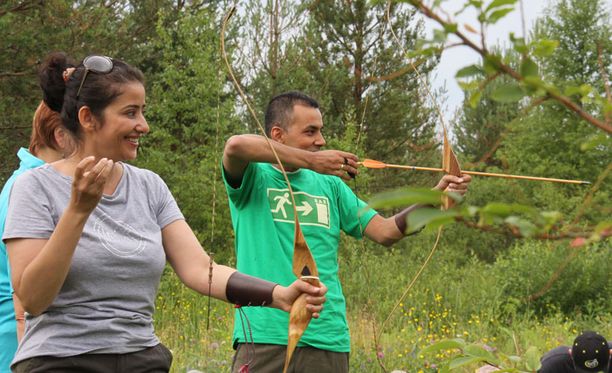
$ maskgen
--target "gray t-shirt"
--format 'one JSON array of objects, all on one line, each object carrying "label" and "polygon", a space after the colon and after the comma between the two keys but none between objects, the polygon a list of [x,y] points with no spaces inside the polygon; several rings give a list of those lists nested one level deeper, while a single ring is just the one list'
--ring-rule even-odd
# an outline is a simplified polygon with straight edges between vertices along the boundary
[{"label": "gray t-shirt", "polygon": [[[156,294],[166,259],[162,244],[161,229],[174,221],[184,218],[168,188],[161,178],[153,172],[122,163],[123,175],[113,195],[104,195],[88,219],[74,254],[69,272],[60,292],[45,312],[37,317],[26,315],[26,331],[12,364],[36,356],[50,356],[63,357],[86,353],[126,353],[140,350],[160,343],[154,333],[152,318]],[[60,174],[49,164],[36,169],[26,172],[17,179],[11,191],[9,209],[3,239],[18,238],[50,238],[70,198],[72,178]]]}]

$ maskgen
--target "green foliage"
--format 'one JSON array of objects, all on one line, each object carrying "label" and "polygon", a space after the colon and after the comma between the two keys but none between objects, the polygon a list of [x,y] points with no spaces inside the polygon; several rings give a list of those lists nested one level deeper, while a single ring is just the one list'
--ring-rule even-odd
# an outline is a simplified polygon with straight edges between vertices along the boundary
[{"label": "green foliage", "polygon": [[132,1],[126,0],[114,1],[107,6],[88,1],[55,0],[35,2],[11,0],[0,2],[0,27],[2,34],[0,41],[0,67],[0,109],[3,114],[0,124],[0,181],[5,180],[16,166],[15,153],[20,146],[27,146],[31,129],[32,116],[41,98],[37,72],[40,62],[51,51],[63,51],[78,60],[89,54],[98,53],[126,60],[136,66],[143,67],[142,61],[146,61],[145,56],[141,54],[141,48],[148,40],[154,32],[157,11],[162,8],[171,9],[175,6],[172,1],[147,0],[143,1]]},{"label": "green foliage", "polygon": [[[540,353],[537,348],[530,346],[526,352],[524,359],[516,356],[508,356],[500,352],[498,356],[490,351],[490,347],[479,344],[468,344],[462,339],[452,339],[450,340],[444,340],[429,346],[422,350],[421,353],[426,354],[444,349],[459,349],[460,353],[454,356],[444,363],[440,365],[440,372],[450,372],[468,365],[473,365],[477,363],[480,365],[491,365],[498,368],[497,372],[533,372],[540,369]],[[506,361],[509,365],[501,364]],[[521,370],[517,366],[522,368]]]},{"label": "green foliage", "polygon": [[[537,288],[530,279],[544,271],[543,279],[555,270],[554,253],[541,255],[549,249],[547,245],[535,242],[519,244],[498,263],[486,264],[475,258],[465,258],[452,240],[443,240],[433,261],[393,316],[381,339],[383,359],[387,368],[408,371],[438,372],[441,366],[460,356],[464,351],[449,347],[433,351],[429,346],[448,340],[455,340],[469,347],[465,352],[473,356],[491,352],[509,372],[526,371],[526,364],[537,364],[542,353],[560,345],[568,345],[581,329],[595,329],[606,335],[612,333],[609,301],[606,296],[610,290],[609,285],[596,296],[600,304],[607,304],[606,308],[587,306],[588,313],[571,311],[565,315],[555,304],[545,305],[542,311],[521,300]],[[376,364],[373,331],[378,329],[424,259],[435,238],[434,234],[422,233],[403,241],[395,249],[385,250],[370,242],[360,242],[348,237],[342,239],[340,260],[341,278],[346,297],[352,345],[350,365],[352,371],[378,372],[381,368]],[[230,333],[233,323],[233,307],[213,299],[211,308],[210,329],[206,329],[208,299],[183,286],[171,270],[164,274],[157,303],[155,322],[156,330],[162,341],[172,349],[175,356],[173,371],[180,372],[187,369],[214,370],[228,370],[233,353]],[[582,250],[563,282],[553,284],[554,298],[566,290],[566,285],[578,277],[585,284],[594,281],[590,274],[597,266],[606,265],[605,247],[600,247],[596,258],[589,259],[590,251]],[[457,372],[472,372],[484,362],[456,368]],[[454,227],[447,227],[442,236],[455,235]],[[518,256],[520,261],[507,267],[507,261]],[[599,267],[597,276],[611,269]]]},{"label": "green foliage", "polygon": [[[416,288],[401,307],[401,312],[391,320],[390,331],[382,336],[384,356],[395,367],[421,367],[423,371],[432,372],[443,366],[473,371],[473,362],[493,359],[483,345],[497,338],[504,351],[512,351],[516,345],[515,336],[510,337],[501,329],[510,324],[517,333],[527,339],[522,345],[525,352],[517,351],[512,354],[494,353],[496,359],[507,366],[530,370],[537,366],[539,352],[555,347],[552,335],[570,337],[583,316],[582,324],[593,324],[590,319],[595,312],[607,315],[603,306],[608,300],[594,295],[580,315],[567,322],[558,315],[566,311],[574,317],[576,308],[567,308],[569,296],[559,299],[559,304],[540,299],[528,304],[524,299],[543,286],[560,263],[559,253],[546,255],[546,245],[530,242],[513,245],[509,236],[492,235],[455,225],[446,228],[441,243],[449,248],[438,253],[434,268],[425,271]],[[343,26],[323,18],[308,25],[306,36],[283,49],[283,56],[294,64],[279,64],[274,77],[267,70],[248,82],[260,109],[274,92],[296,88],[309,92],[318,98],[324,110],[329,146],[379,155],[381,159],[410,164],[419,155],[382,152],[377,149],[401,149],[395,147],[399,127],[373,128],[371,123],[402,123],[391,120],[404,114],[401,110],[404,97],[392,94],[400,91],[398,80],[371,87],[369,100],[351,98],[353,76],[347,74],[345,54],[333,40],[325,40],[318,46],[319,35],[347,32]],[[400,286],[410,281],[435,238],[431,233],[424,232],[400,243],[390,252],[368,242],[360,243],[348,238],[342,239],[340,265],[342,280],[346,294],[353,339],[351,369],[359,371],[376,371],[370,331],[388,315],[401,291]],[[468,219],[482,213],[482,221],[514,225],[529,234],[532,224],[541,229],[552,226],[560,218],[556,210],[571,214],[573,206],[584,197],[579,188],[562,189],[551,185],[536,186],[523,182],[495,180],[473,182],[468,202],[477,207],[457,210]],[[487,148],[476,141],[465,155],[478,162],[503,134],[518,129],[527,119],[516,119],[519,107],[516,103],[506,104],[491,101],[490,94],[496,85],[492,85],[488,95],[480,95],[491,104],[484,108],[498,107],[487,112],[473,112],[474,126],[465,131],[465,138],[488,134]],[[466,340],[465,356],[456,356],[444,350],[434,357],[420,357],[420,350],[433,343],[459,335]],[[476,165],[487,165],[490,171],[514,171],[521,169],[505,147]],[[606,268],[593,272],[594,262],[605,260],[603,254],[583,255],[565,269],[575,271],[579,268],[596,274],[581,277],[600,285]],[[361,172],[357,180],[362,195],[389,187],[388,173]],[[480,70],[489,77],[503,59],[495,56],[486,60],[483,66],[462,71],[461,76],[482,78]],[[532,77],[545,73],[539,61],[522,59],[522,73]],[[555,51],[555,42],[542,42],[525,46],[544,57]],[[546,164],[530,173],[546,176],[571,176]],[[540,82],[536,79],[519,86],[527,93],[537,92]],[[523,150],[522,160],[531,162],[531,152],[537,149]],[[527,256],[516,263],[506,264],[520,252]],[[389,104],[380,104],[371,97],[389,97]],[[547,135],[542,132],[533,144],[541,146]],[[490,126],[491,131],[479,133],[479,124]],[[352,20],[345,15],[336,19],[347,24]],[[557,295],[561,295],[556,282],[551,289]],[[323,13],[336,14],[331,10],[322,6]],[[536,324],[535,320],[547,320],[545,326]],[[509,250],[498,262],[494,257]],[[476,257],[485,257],[490,264],[479,261]],[[370,182],[379,177],[385,184]],[[381,62],[389,54],[379,53]],[[417,129],[414,138],[424,136]],[[573,276],[581,276],[583,272],[571,272]],[[429,120],[420,114],[413,118]],[[402,179],[402,185],[414,181]],[[531,335],[537,329],[541,335]],[[370,125],[365,132],[363,123]],[[512,121],[509,131],[505,125]],[[535,209],[545,207],[544,212]]]},{"label": "green foliage", "polygon": [[451,222],[458,216],[457,212],[452,210],[442,211],[438,209],[428,208],[423,208],[415,211],[409,215],[407,219],[408,224],[407,233],[417,232],[423,228],[434,230],[441,226],[442,226]]},{"label": "green foliage", "polygon": [[[553,246],[536,242],[524,242],[516,245],[496,263],[486,264],[475,258],[467,258],[455,240],[443,239],[431,263],[389,322],[380,340],[385,365],[389,368],[411,371],[438,372],[440,367],[461,356],[463,352],[449,347],[432,351],[425,350],[440,341],[460,339],[465,340],[465,346],[474,345],[465,352],[479,362],[483,348],[498,359],[485,360],[499,364],[513,372],[530,371],[528,367],[538,363],[542,353],[559,345],[566,344],[583,328],[599,330],[604,334],[611,328],[607,295],[611,284],[604,274],[611,269],[607,263],[602,267],[608,246],[585,248],[562,273],[562,277],[552,284],[550,297],[527,303],[526,298],[544,285],[563,259],[563,251],[576,250],[562,247],[551,252]],[[435,234],[422,233],[405,240],[390,251],[381,251],[366,241],[363,245],[352,240],[343,240],[340,266],[343,285],[346,294],[353,345],[351,368],[360,371],[379,371],[378,365],[373,361],[375,352],[371,330],[378,330],[433,245]],[[602,280],[608,281],[606,285],[587,295],[592,301],[583,302],[583,298],[574,298],[572,310],[563,310],[557,301],[570,305],[579,288],[589,284],[602,284]],[[472,372],[484,362],[456,368],[461,372]],[[453,226],[444,229],[443,236],[455,236]],[[521,258],[508,267],[506,262],[517,257]]]},{"label": "green foliage", "polygon": [[[485,87],[481,88],[477,77],[472,77],[471,80],[463,81],[470,83],[466,87],[465,95],[473,95],[466,99],[455,120],[456,125],[454,130],[457,140],[457,147],[460,151],[458,155],[466,169],[477,171],[486,171],[495,172],[490,167],[495,166],[496,168],[503,164],[497,155],[497,150],[500,146],[504,138],[508,136],[508,124],[517,119],[520,113],[520,107],[518,103],[512,101],[505,103],[493,99],[493,95],[506,88],[511,82],[507,77],[500,77],[488,83]],[[512,64],[516,64],[518,57],[515,53],[509,52],[503,58]],[[482,191],[470,195],[480,196]],[[492,180],[482,180],[483,183],[490,183]],[[519,93],[518,98],[522,97],[523,93]],[[483,67],[477,67],[481,72]],[[499,52],[503,55],[507,52]]]},{"label": "green foliage", "polygon": [[426,354],[442,350],[461,349],[465,348],[466,344],[464,340],[459,338],[450,339],[444,340],[434,344],[430,345],[425,348],[421,350],[421,353]]},{"label": "green foliage", "polygon": [[470,65],[463,68],[459,70],[458,71],[455,76],[457,78],[465,78],[477,75],[482,75],[483,71],[481,67],[477,65],[473,64],[475,65]]},{"label": "green foliage", "polygon": [[[610,23],[600,1],[559,0],[528,39],[511,36],[509,50],[495,50],[480,63],[462,68],[457,74],[468,94],[453,131],[465,169],[591,180],[593,188],[474,177],[465,204],[447,212],[423,208],[409,224],[414,228],[445,223],[457,217],[477,227],[496,226],[531,235],[557,229],[561,232],[583,229],[594,234],[570,245],[565,241],[552,242],[518,241],[505,229],[496,234],[459,224],[445,225],[434,259],[393,316],[380,340],[386,366],[412,371],[434,372],[446,369],[469,372],[486,360],[514,370],[535,370],[541,353],[571,340],[582,327],[611,334],[609,241],[601,239],[610,229],[611,186],[607,179],[596,182],[611,161],[610,137],[586,125],[560,105],[547,102],[528,111],[528,106],[547,92],[561,92],[600,118],[612,112],[612,105],[605,102],[602,66],[611,66]],[[1,3],[0,108],[4,114],[0,129],[0,181],[16,167],[15,150],[27,144],[32,113],[40,98],[35,76],[38,62],[50,50],[64,50],[78,59],[92,52],[123,59],[141,68],[147,76],[147,117],[152,131],[145,139],[137,164],[159,173],[169,185],[187,219],[206,249],[216,252],[216,261],[231,264],[233,257],[231,223],[220,173],[221,148],[230,134],[253,131],[251,120],[228,82],[219,54],[219,25],[225,3],[159,0],[106,2],[56,0],[44,2],[19,2],[28,5],[15,11],[15,0]],[[460,27],[454,23],[445,24],[430,41],[419,40],[423,26],[414,20],[416,11],[405,1],[390,6],[390,20],[386,21],[387,2],[286,1],[279,10],[282,32],[277,36],[269,27],[273,6],[250,2],[227,36],[238,76],[260,111],[273,94],[295,88],[313,95],[321,102],[328,146],[393,163],[423,165],[438,164],[439,145],[434,139],[436,121],[423,81],[418,80],[403,49],[408,50],[417,69],[425,78],[437,64],[443,41]],[[390,250],[370,242],[343,237],[339,262],[352,336],[351,371],[378,371],[372,332],[385,319],[429,252],[436,236],[426,230],[399,242]],[[208,299],[187,289],[169,269],[162,279],[155,316],[156,332],[175,354],[174,370],[223,371],[231,364],[232,307],[212,300],[210,330],[205,330]],[[432,186],[438,175],[391,170],[362,170],[354,183],[361,198],[404,185]],[[439,193],[415,189],[407,194],[379,196],[384,215],[413,202],[439,204]],[[499,21],[517,2],[512,0],[468,1],[464,9],[475,8],[486,26]],[[518,83],[498,73],[502,63],[518,71],[525,78]]]},{"label": "green foliage", "polygon": [[147,116],[152,126],[152,132],[143,145],[143,154],[139,157],[138,165],[157,171],[170,187],[186,219],[201,241],[207,243],[207,249],[217,254],[216,261],[227,262],[233,255],[231,244],[226,238],[231,235],[229,212],[225,207],[227,199],[221,177],[220,161],[224,142],[237,129],[233,115],[234,105],[233,96],[223,93],[225,78],[219,69],[211,66],[220,66],[219,37],[216,25],[218,19],[214,9],[201,9],[172,20],[174,27],[170,29],[164,25],[169,21],[164,15],[158,23],[157,36],[151,48],[156,55],[156,72],[150,74],[152,83]]},{"label": "green foliage", "polygon": [[491,98],[496,101],[504,103],[508,103],[515,102],[519,100],[524,97],[525,93],[523,89],[519,84],[513,83],[503,85],[499,86],[496,90],[491,93]]},{"label": "green foliage", "polygon": [[599,75],[598,56],[602,57],[602,66],[610,66],[612,42],[612,31],[609,20],[610,14],[606,10],[604,1],[598,0],[586,2],[575,0],[559,0],[555,7],[549,8],[547,15],[540,20],[535,29],[534,39],[556,40],[558,45],[554,53],[542,61],[549,76],[561,85],[581,83],[596,86],[603,92],[603,81]]},{"label": "green foliage", "polygon": [[405,188],[403,189],[379,193],[369,200],[369,206],[375,209],[410,205],[420,203],[427,205],[439,205],[442,196],[442,192],[430,189],[425,189]]},{"label": "green foliage", "polygon": [[218,372],[229,371],[232,363],[232,348],[231,331],[233,320],[234,308],[229,304],[203,296],[184,286],[169,265],[163,275],[156,301],[155,316],[154,321],[156,333],[160,339],[173,352],[173,362],[171,372],[184,372],[193,369],[201,369],[206,372]]},{"label": "green foliage", "polygon": [[[511,165],[513,173],[572,179],[595,181],[610,160],[609,142],[599,146],[591,147],[581,145],[593,138],[593,129],[577,124],[577,119],[564,111],[560,112],[557,105],[545,105],[542,109],[519,121],[515,121],[511,128],[512,135],[498,154],[507,164]],[[589,191],[588,187],[537,183],[524,183],[523,195],[528,198],[524,203],[559,211],[569,216],[586,203],[582,201]],[[605,200],[609,200],[610,186],[605,184],[592,190],[594,198],[604,204],[593,204],[585,215],[591,222],[605,217]]]},{"label": "green foliage", "polygon": [[[520,68],[514,68],[504,60],[500,54],[489,50],[485,43],[487,26],[493,24],[513,10],[515,1],[501,1],[494,0],[485,7],[484,1],[465,1],[464,6],[457,14],[472,7],[477,13],[477,19],[480,23],[481,43],[473,42],[447,17],[436,13],[436,4],[430,5],[414,1],[410,2],[429,18],[439,23],[443,30],[436,30],[432,39],[420,42],[414,55],[429,55],[435,49],[442,50],[452,34],[459,39],[459,43],[450,45],[465,45],[482,56],[482,71],[487,75],[468,82],[460,82],[461,87],[469,92],[469,102],[473,108],[482,96],[481,91],[484,87],[502,76],[507,76],[514,80],[513,84],[502,84],[489,96],[496,101],[509,103],[518,101],[525,97],[529,97],[536,103],[548,99],[553,99],[594,126],[609,133],[612,131],[607,119],[612,110],[612,104],[608,96],[600,93],[602,89],[593,89],[595,85],[610,85],[605,73],[599,81],[592,79],[597,75],[596,70],[587,68],[589,60],[594,61],[594,55],[598,57],[599,70],[603,72],[610,63],[611,33],[609,15],[600,1],[582,2],[575,0],[559,1],[559,7],[551,7],[546,19],[540,20],[540,25],[531,42],[527,43],[525,37],[516,37],[510,33],[510,40],[514,49],[521,57]],[[547,79],[549,75],[541,73],[540,64],[555,69],[563,69],[571,62],[572,67],[565,69],[569,74],[563,77],[564,83],[557,81],[552,83]],[[583,95],[578,99],[560,94],[568,84]],[[459,77],[472,77],[476,75],[477,70],[469,66],[459,71]],[[573,54],[558,53],[557,47],[570,50]],[[479,33],[472,26],[466,24],[465,28],[470,32]],[[587,44],[579,42],[585,40]],[[588,48],[581,47],[588,44]],[[569,56],[580,56],[575,58]]]},{"label": "green foliage", "polygon": [[[337,144],[333,139],[346,138],[346,131],[355,130],[355,141],[361,157],[380,158],[390,162],[428,164],[437,161],[436,144],[433,138],[435,119],[433,111],[422,98],[427,96],[402,50],[414,50],[416,37],[421,31],[421,26],[411,26],[415,12],[404,5],[390,8],[390,21],[385,18],[386,4],[372,4],[364,0],[349,3],[338,1],[308,2],[307,17],[302,28],[282,33],[280,47],[267,40],[276,40],[270,29],[259,27],[245,32],[245,37],[265,58],[249,64],[246,70],[261,66],[253,81],[247,84],[259,108],[263,108],[272,95],[288,90],[301,90],[315,97],[320,102],[325,124],[324,133],[328,141],[328,147]],[[381,169],[369,181],[368,188],[373,190],[406,184],[405,175]],[[437,62],[434,58],[414,62],[421,73],[425,77]],[[422,185],[431,185],[430,175],[409,175],[410,181]],[[390,27],[397,34],[402,45],[398,45],[390,31]],[[346,121],[347,112],[354,117],[353,121]],[[294,6],[294,12],[305,11],[302,7]],[[260,12],[269,12],[271,9],[259,7]],[[282,7],[279,11],[294,15]],[[349,128],[349,123],[355,123],[355,128]],[[278,49],[276,54],[267,51]],[[301,27],[301,22],[294,23]]]},{"label": "green foliage", "polygon": [[[572,248],[567,245],[557,245],[532,242],[525,242],[514,247],[506,254],[501,255],[491,270],[496,279],[496,286],[502,288],[507,298],[508,305],[514,304],[519,305],[517,311],[528,308],[539,314],[548,314],[560,311],[567,315],[579,313],[595,315],[609,308],[611,301],[601,294],[608,294],[612,289],[612,281],[609,274],[612,269],[612,262],[608,260],[610,246],[604,243],[581,248]],[[529,296],[536,293],[545,287],[547,283],[556,273],[558,277],[551,288],[538,298],[530,302],[525,302]],[[566,258],[569,258],[569,263],[563,268]],[[578,255],[572,254],[576,250],[582,250]]]},{"label": "green foliage", "polygon": [[[602,96],[593,87],[603,81],[597,56],[603,57],[604,67],[608,63],[608,38],[602,37],[610,33],[609,23],[602,21],[608,17],[599,2],[575,2],[561,1],[559,8],[552,8],[545,18],[541,19],[529,45],[521,38],[510,37],[515,50],[523,55],[520,64],[514,63],[519,57],[505,50],[495,55],[508,55],[501,60],[506,61],[525,77],[522,83],[500,83],[499,77],[482,88],[482,78],[477,72],[479,67],[467,67],[461,77],[472,79],[464,83],[471,94],[459,115],[457,134],[458,147],[471,162],[465,168],[485,169],[495,172],[595,181],[606,174],[611,154],[609,137],[589,126],[557,104],[550,102],[529,111],[519,112],[520,107],[530,103],[522,97],[533,94],[541,96],[543,87],[549,87],[541,80],[553,81],[557,87],[564,87],[565,94],[579,99],[585,107],[597,111],[594,104],[601,103]],[[593,233],[593,242],[599,240],[594,226],[609,214],[610,187],[607,182],[591,187],[531,182],[513,182],[488,179],[471,183],[469,203],[481,206],[493,200],[508,203],[518,203],[547,211],[540,215],[541,227],[555,229],[568,224],[577,230],[584,229],[586,236]],[[507,221],[524,233],[531,234],[534,226],[524,221],[512,218]],[[486,60],[483,69],[488,75],[496,72],[495,59]],[[590,52],[576,52],[581,45],[589,45]],[[589,72],[587,77],[576,72]],[[594,48],[598,45],[602,48],[599,53]],[[504,189],[503,196],[496,192]],[[531,52],[533,57],[524,57]]]},{"label": "green foliage", "polygon": [[[523,237],[529,237],[546,234],[561,220],[562,214],[556,211],[541,211],[533,207],[516,203],[489,202],[483,207],[471,205],[456,206],[445,211],[441,211],[436,208],[422,207],[410,213],[407,219],[409,232],[417,231],[426,226],[431,229],[459,220],[468,222],[475,221],[477,226],[487,230],[495,226],[502,226],[507,227],[516,235]],[[438,191],[425,189],[406,188],[377,194],[370,199],[369,206],[373,208],[388,208],[416,204],[430,206],[435,206],[440,204],[443,193]],[[458,203],[462,200],[461,196],[451,193],[446,194]]]}]

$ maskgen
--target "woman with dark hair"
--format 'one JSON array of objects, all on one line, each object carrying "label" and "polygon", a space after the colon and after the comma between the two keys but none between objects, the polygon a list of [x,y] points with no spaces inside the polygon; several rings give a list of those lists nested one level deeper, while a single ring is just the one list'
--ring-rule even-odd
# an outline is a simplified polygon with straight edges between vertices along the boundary
[{"label": "woman with dark hair", "polygon": [[269,306],[287,311],[300,293],[309,293],[308,309],[317,317],[324,301],[325,287],[317,288],[299,280],[287,287],[242,274],[226,266],[212,264],[212,285],[208,283],[210,259],[187,224],[168,188],[157,174],[122,162],[136,158],[140,138],[150,131],[144,116],[145,92],[143,75],[139,70],[121,61],[103,56],[88,56],[65,81],[61,78],[67,66],[67,56],[56,52],[47,59],[40,74],[45,102],[53,109],[61,112],[64,125],[76,139],[76,150],[70,157],[28,172],[17,179],[12,191],[4,239],[9,252],[14,289],[28,314],[25,334],[12,365],[14,372],[72,371],[77,372],[168,372],[172,359],[170,352],[154,335],[152,317],[156,293],[166,260],[187,286],[203,294],[244,306]]},{"label": "woman with dark hair", "polygon": [[[69,135],[63,127],[59,113],[50,110],[45,103],[41,102],[35,112],[32,123],[32,130],[29,149],[22,148],[18,151],[17,155],[20,160],[20,165],[6,182],[0,194],[0,237],[4,229],[4,225],[8,207],[9,193],[16,178],[27,170],[61,159],[72,151],[72,142]],[[0,240],[0,343],[3,347],[0,351],[0,373],[6,373],[10,372],[9,366],[14,356],[18,341],[22,338],[24,327],[24,313],[19,301],[14,295],[11,287],[8,257],[4,243]]]}]

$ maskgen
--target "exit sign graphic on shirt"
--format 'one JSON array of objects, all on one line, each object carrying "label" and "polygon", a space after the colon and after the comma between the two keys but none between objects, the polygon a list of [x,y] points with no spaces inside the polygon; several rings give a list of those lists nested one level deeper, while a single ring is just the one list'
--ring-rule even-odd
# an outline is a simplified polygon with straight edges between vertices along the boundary
[{"label": "exit sign graphic on shirt", "polygon": [[[304,192],[294,192],[297,213],[300,224],[307,225],[314,225],[329,228],[329,199],[324,196],[314,196]],[[293,203],[288,189],[278,189],[268,188],[267,193],[271,212],[275,221],[293,223],[294,217]]]}]

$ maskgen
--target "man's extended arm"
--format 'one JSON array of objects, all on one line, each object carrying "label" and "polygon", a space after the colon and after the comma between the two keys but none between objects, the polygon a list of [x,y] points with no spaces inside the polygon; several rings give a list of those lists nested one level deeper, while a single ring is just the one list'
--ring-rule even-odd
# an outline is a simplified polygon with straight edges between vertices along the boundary
[{"label": "man's extended arm", "polygon": [[[377,215],[372,218],[364,230],[364,234],[369,238],[376,242],[385,246],[390,246],[404,237],[406,233],[406,219],[410,213],[421,207],[413,205],[404,209],[394,216],[387,218]],[[471,181],[471,175],[462,175],[460,178],[452,175],[444,175],[434,189],[441,190],[448,192],[454,192],[463,195],[467,192],[468,185]]]},{"label": "man's extended arm", "polygon": [[[352,153],[334,150],[329,150],[313,152],[284,145],[276,141],[271,141],[283,165],[289,169],[307,168],[320,173],[338,176],[346,180],[350,178],[348,171],[356,175],[358,158]],[[246,168],[250,162],[263,162],[277,164],[276,159],[266,140],[263,136],[246,134],[233,136],[228,139],[225,145],[223,157],[223,166],[229,179],[234,183],[240,184]]]}]

